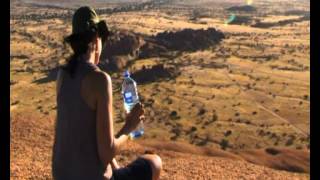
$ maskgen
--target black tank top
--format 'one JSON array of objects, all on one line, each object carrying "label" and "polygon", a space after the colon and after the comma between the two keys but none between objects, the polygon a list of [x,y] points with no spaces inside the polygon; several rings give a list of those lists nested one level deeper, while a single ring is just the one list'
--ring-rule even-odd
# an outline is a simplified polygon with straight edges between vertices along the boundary
[{"label": "black tank top", "polygon": [[57,117],[55,133],[55,139],[53,148],[52,165],[52,171],[54,179],[60,180],[63,179],[70,180],[74,179],[81,180],[102,180],[105,169],[105,167],[99,158],[97,145],[96,130],[96,111],[91,109],[84,100],[81,95],[81,84],[84,77],[90,72],[100,68],[89,62],[79,61],[75,71],[74,77],[72,79],[66,72],[62,72],[63,76],[59,93],[57,96]]}]

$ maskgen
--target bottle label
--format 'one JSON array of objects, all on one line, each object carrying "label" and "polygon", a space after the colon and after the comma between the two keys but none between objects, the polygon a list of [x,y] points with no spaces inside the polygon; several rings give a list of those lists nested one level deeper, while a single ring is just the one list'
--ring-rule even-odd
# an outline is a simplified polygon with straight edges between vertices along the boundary
[{"label": "bottle label", "polygon": [[132,93],[131,92],[128,92],[124,93],[124,98],[126,103],[132,103],[133,101]]}]

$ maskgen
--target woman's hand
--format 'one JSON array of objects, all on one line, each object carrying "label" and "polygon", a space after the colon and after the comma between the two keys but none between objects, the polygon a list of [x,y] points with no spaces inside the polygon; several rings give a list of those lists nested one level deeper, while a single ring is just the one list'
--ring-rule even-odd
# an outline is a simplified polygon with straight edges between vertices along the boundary
[{"label": "woman's hand", "polygon": [[140,122],[144,117],[143,115],[144,113],[144,109],[141,103],[137,103],[130,112],[131,113],[127,114],[126,121],[126,125],[130,132],[136,128]]},{"label": "woman's hand", "polygon": [[111,164],[108,164],[104,174],[104,180],[111,180],[112,176],[113,172],[112,174],[112,169]]},{"label": "woman's hand", "polygon": [[114,157],[111,163],[111,166],[113,170],[117,169],[121,168],[120,167],[115,158]]}]

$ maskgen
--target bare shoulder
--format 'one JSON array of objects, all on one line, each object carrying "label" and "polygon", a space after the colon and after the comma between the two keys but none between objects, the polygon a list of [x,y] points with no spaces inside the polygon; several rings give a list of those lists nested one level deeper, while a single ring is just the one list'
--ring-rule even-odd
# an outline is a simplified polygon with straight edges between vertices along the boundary
[{"label": "bare shoulder", "polygon": [[105,72],[99,70],[95,70],[97,71],[94,71],[89,75],[91,80],[94,82],[100,82],[97,84],[111,83],[111,79],[110,75]]},{"label": "bare shoulder", "polygon": [[98,93],[98,92],[102,92],[104,93],[106,92],[108,87],[111,86],[111,79],[110,75],[104,72],[99,70],[96,70],[88,74],[87,78],[86,78],[88,83],[85,84],[87,84],[95,91]]}]

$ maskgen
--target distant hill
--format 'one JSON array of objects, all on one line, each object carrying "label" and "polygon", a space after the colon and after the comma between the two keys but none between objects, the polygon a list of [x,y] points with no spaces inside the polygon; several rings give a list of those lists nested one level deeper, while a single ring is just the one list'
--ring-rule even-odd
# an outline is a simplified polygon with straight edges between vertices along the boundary
[{"label": "distant hill", "polygon": [[226,9],[229,11],[236,11],[251,12],[255,12],[256,10],[256,8],[252,6],[248,5],[243,5],[245,6],[233,6],[229,8]]},{"label": "distant hill", "polygon": [[[20,2],[31,3],[50,3],[54,4],[59,3],[88,3],[88,1],[82,0],[20,0]],[[146,2],[150,0],[93,0],[89,2],[92,3],[123,3],[140,2]]]}]

